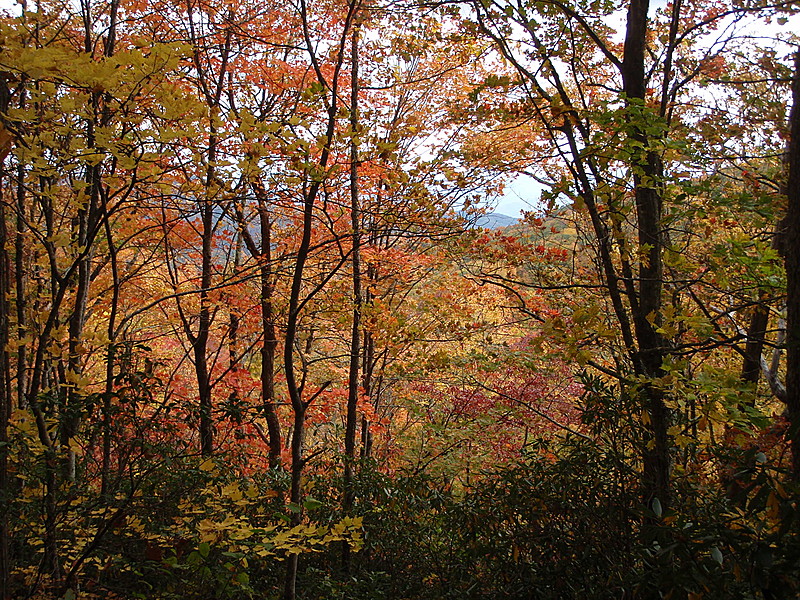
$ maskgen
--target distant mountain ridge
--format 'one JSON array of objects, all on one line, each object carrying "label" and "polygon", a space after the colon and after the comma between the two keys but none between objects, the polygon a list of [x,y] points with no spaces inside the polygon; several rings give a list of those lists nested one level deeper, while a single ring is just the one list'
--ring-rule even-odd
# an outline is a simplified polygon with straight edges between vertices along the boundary
[{"label": "distant mountain ridge", "polygon": [[492,212],[480,216],[476,221],[474,227],[476,228],[495,229],[499,229],[513,225],[517,223],[519,219],[500,213]]}]

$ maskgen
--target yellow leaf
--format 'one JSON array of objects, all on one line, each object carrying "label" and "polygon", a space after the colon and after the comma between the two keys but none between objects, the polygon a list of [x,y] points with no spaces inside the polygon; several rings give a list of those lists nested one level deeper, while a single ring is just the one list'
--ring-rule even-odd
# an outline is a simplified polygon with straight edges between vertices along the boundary
[{"label": "yellow leaf", "polygon": [[82,447],[75,438],[70,438],[68,442],[69,449],[75,454],[79,456],[83,456],[84,452]]},{"label": "yellow leaf", "polygon": [[46,239],[56,248],[66,247],[70,245],[71,239],[69,233],[65,232],[59,232]]},{"label": "yellow leaf", "polygon": [[235,502],[242,499],[243,495],[237,483],[233,483],[223,487],[222,490],[222,495],[229,498]]},{"label": "yellow leaf", "polygon": [[777,496],[774,491],[772,493],[771,491],[767,500],[767,516],[772,520],[778,520],[780,513],[780,502]]}]

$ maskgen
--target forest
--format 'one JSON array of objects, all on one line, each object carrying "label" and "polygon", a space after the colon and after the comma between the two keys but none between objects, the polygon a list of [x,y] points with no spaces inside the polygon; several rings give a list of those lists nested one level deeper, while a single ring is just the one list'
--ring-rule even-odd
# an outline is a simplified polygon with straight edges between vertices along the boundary
[{"label": "forest", "polygon": [[[800,3],[782,0],[289,0],[20,0],[0,10],[0,600],[117,600],[776,599],[800,597],[800,24]],[[491,211],[510,189],[525,190],[528,209],[512,224],[492,227]]]}]

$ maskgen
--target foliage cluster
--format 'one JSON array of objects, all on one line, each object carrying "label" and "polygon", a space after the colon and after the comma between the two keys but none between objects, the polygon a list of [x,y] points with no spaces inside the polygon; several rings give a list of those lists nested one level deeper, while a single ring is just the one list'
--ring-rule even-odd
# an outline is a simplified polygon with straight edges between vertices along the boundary
[{"label": "foliage cluster", "polygon": [[[800,594],[800,74],[798,39],[785,25],[798,17],[796,3],[677,0],[656,8],[647,1],[368,3],[358,0],[300,0],[282,5],[198,0],[40,0],[5,11],[0,22],[0,598],[684,598],[791,598]],[[507,180],[523,176],[543,187],[539,206],[517,224],[497,232],[474,227]]]}]

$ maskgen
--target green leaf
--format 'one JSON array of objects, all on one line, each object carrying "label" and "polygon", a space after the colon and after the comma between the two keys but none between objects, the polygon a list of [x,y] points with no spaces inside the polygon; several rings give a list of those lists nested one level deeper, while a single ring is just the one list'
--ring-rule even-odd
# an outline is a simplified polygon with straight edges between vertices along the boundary
[{"label": "green leaf", "polygon": [[309,497],[304,501],[303,506],[308,510],[313,510],[323,506],[322,502],[313,498]]},{"label": "green leaf", "polygon": [[203,542],[199,544],[198,548],[198,552],[202,558],[206,558],[209,556],[210,550],[210,546],[207,542]]},{"label": "green leaf", "polygon": [[656,517],[661,518],[663,511],[662,506],[659,499],[656,497],[654,497],[651,505],[654,513]]},{"label": "green leaf", "polygon": [[178,559],[177,556],[169,556],[163,560],[163,563],[171,567],[176,567],[178,563]]},{"label": "green leaf", "polygon": [[712,559],[716,561],[718,564],[722,565],[723,561],[723,556],[720,550],[715,546],[716,547],[712,547],[710,552]]}]

